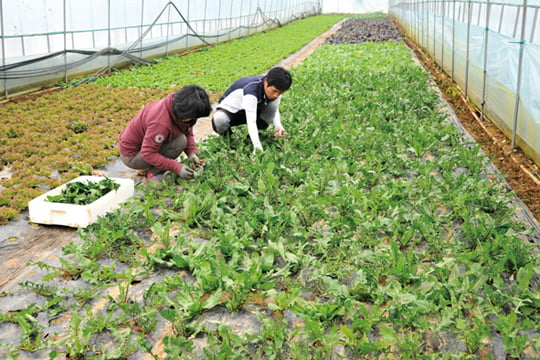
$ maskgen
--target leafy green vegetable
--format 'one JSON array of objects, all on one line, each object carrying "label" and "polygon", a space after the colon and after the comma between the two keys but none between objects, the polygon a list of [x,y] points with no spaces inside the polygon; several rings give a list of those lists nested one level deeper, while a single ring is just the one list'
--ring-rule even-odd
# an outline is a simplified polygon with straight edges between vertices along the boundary
[{"label": "leafy green vegetable", "polygon": [[[111,76],[103,77],[96,80],[98,84],[115,87],[122,86],[128,87],[165,89],[191,83],[198,84],[210,91],[225,91],[229,85],[239,77],[261,73],[278,63],[288,55],[297,51],[317,36],[330,28],[337,22],[345,17],[344,15],[321,15],[298,20],[273,30],[218,44],[210,48],[203,48],[186,56],[170,55],[157,60],[157,64],[150,66],[143,66],[135,65],[128,69],[115,71]],[[262,56],[252,56],[255,51]]]},{"label": "leafy green vegetable", "polygon": [[[49,348],[49,358],[130,358],[134,353],[154,355],[154,341],[161,341],[167,359],[359,359],[363,358],[450,359],[495,358],[499,353],[510,358],[540,358],[540,337],[538,331],[540,261],[530,231],[514,219],[510,195],[500,178],[486,171],[487,158],[449,123],[427,73],[413,63],[409,49],[401,43],[366,43],[358,45],[323,45],[293,70],[294,84],[279,106],[288,131],[286,139],[273,140],[271,131],[260,131],[265,151],[254,156],[246,128],[235,128],[231,137],[208,137],[200,146],[201,156],[208,160],[203,174],[188,182],[172,177],[160,187],[149,187],[134,196],[128,204],[78,232],[82,239],[65,246],[59,268],[40,262],[39,266],[52,272],[42,279],[49,282],[61,276],[58,288],[37,284],[31,287],[50,299],[44,307],[33,306],[0,316],[0,322],[9,322],[21,332],[21,344],[3,346],[15,352]],[[65,332],[52,338],[37,320],[66,312]],[[65,285],[65,278],[81,277],[77,287]],[[162,339],[151,340],[165,328],[170,329]],[[97,300],[109,301],[95,312]],[[100,338],[108,342],[98,349]]]},{"label": "leafy green vegetable", "polygon": [[47,196],[47,201],[60,203],[64,203],[80,205],[86,205],[91,203],[113,190],[117,190],[121,185],[106,177],[105,179],[95,182],[90,181],[85,183],[78,181],[67,183],[66,188],[62,190],[61,194],[57,195],[51,195]]}]

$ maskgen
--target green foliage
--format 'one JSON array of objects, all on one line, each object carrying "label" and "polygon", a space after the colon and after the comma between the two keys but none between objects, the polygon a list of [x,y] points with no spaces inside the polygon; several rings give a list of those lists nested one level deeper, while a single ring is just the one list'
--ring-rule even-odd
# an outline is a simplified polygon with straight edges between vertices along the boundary
[{"label": "green foliage", "polygon": [[[263,73],[279,62],[288,55],[294,52],[331,27],[345,16],[333,15],[321,15],[298,20],[276,29],[223,43],[207,48],[198,49],[185,55],[170,55],[158,60],[157,64],[149,66],[136,66],[126,70],[117,71],[111,76],[100,78],[96,80],[99,85],[168,89],[182,85],[194,83],[203,87],[208,90],[222,92],[226,90],[229,85],[239,77]],[[261,54],[253,57],[254,53]]]},{"label": "green foliage", "polygon": [[47,196],[47,201],[54,202],[71,204],[82,205],[87,205],[102,197],[111,191],[116,190],[121,186],[113,180],[106,177],[98,182],[89,181],[85,182],[76,181],[67,183],[65,188],[57,195],[51,195]]},{"label": "green foliage", "polygon": [[[266,151],[254,154],[245,128],[234,129],[231,138],[211,137],[200,144],[201,156],[206,160],[204,173],[188,182],[175,178],[139,193],[122,209],[79,232],[82,242],[66,246],[60,268],[40,263],[53,273],[44,279],[50,281],[60,275],[78,276],[96,292],[93,299],[108,299],[107,311],[96,313],[84,308],[90,291],[58,291],[77,298],[61,308],[52,297],[49,311],[75,309],[65,338],[44,344],[34,320],[41,309],[29,308],[16,320],[3,316],[2,321],[15,321],[24,331],[25,346],[58,346],[57,351],[73,358],[85,356],[126,358],[134,348],[154,355],[148,340],[159,322],[166,322],[168,331],[162,340],[169,359],[190,359],[204,356],[210,359],[334,359],[343,358],[464,359],[494,356],[491,344],[514,358],[539,353],[538,316],[540,300],[536,283],[540,270],[539,257],[525,241],[531,233],[512,218],[511,197],[497,177],[485,173],[486,159],[475,145],[465,144],[459,132],[447,122],[426,73],[412,62],[409,50],[401,43],[368,43],[357,45],[322,46],[293,71],[294,85],[284,96],[280,113],[289,133],[285,139],[274,140],[270,131],[260,133]],[[210,317],[224,313],[229,317],[252,315],[257,319],[255,331],[242,332]],[[93,338],[113,334],[117,351],[99,352],[91,347]],[[48,298],[52,296],[51,288],[27,284]],[[145,282],[147,273],[159,276]]]},{"label": "green foliage", "polygon": [[161,90],[109,88],[92,84],[46,94],[34,100],[7,103],[0,107],[0,116],[3,128],[13,137],[0,139],[1,164],[11,169],[12,178],[0,180],[0,186],[5,187],[0,198],[0,224],[6,223],[10,219],[18,216],[20,211],[26,209],[30,200],[40,195],[45,191],[58,186],[83,174],[90,174],[93,170],[105,165],[118,155],[117,142],[118,135],[144,103],[160,98],[168,93]]},{"label": "green foliage", "polygon": [[[18,216],[19,212],[27,208],[28,201],[42,193],[44,188],[52,188],[83,174],[89,174],[118,155],[116,143],[118,135],[127,123],[144,104],[162,97],[184,85],[196,83],[208,89],[214,102],[237,77],[262,73],[288,55],[296,51],[308,42],[340,20],[344,16],[318,16],[296,21],[280,28],[193,52],[186,56],[172,55],[159,60],[158,65],[137,67],[129,71],[121,71],[111,76],[98,79],[96,84],[84,85],[55,92],[30,101],[8,103],[0,108],[3,128],[8,136],[0,141],[0,166],[8,165],[14,174],[10,181],[0,180],[0,185],[9,188],[0,199],[0,225]],[[52,176],[55,170],[59,172],[58,178]],[[255,52],[261,56],[252,56]]]}]

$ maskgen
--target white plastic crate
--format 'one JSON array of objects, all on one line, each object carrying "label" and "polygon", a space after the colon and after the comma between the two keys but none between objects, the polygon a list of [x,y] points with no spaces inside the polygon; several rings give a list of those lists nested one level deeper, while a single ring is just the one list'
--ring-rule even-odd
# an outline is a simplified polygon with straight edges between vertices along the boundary
[{"label": "white plastic crate", "polygon": [[[31,222],[42,224],[57,225],[62,225],[72,227],[79,227],[83,228],[96,221],[100,215],[102,216],[113,209],[118,207],[120,203],[124,202],[134,194],[134,181],[131,179],[117,178],[109,178],[120,185],[119,189],[111,191],[90,204],[85,205],[81,205],[58,203],[47,201],[47,196],[58,195],[67,187],[67,183],[60,186],[35,198],[29,202],[29,217]],[[101,176],[80,176],[68,182],[98,182],[106,178]]]}]

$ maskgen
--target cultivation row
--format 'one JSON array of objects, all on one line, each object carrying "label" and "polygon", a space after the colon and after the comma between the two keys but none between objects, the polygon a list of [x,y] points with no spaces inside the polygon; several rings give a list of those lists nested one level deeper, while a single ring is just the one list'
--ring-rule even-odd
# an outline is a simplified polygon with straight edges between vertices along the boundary
[{"label": "cultivation row", "polygon": [[[15,99],[0,106],[0,116],[5,137],[0,138],[0,171],[7,173],[0,180],[0,225],[16,217],[27,207],[28,201],[44,192],[78,176],[90,174],[92,170],[105,165],[118,156],[117,136],[142,105],[164,96],[180,86],[191,83],[201,84],[211,93],[211,100],[216,101],[229,84],[237,78],[246,74],[261,73],[329,28],[343,17],[339,16],[320,16],[300,20],[272,31],[208,48],[202,49],[187,56],[170,56],[161,60],[158,65],[150,67],[139,67],[129,71],[120,71],[113,76],[98,79],[97,84],[90,84],[48,94],[33,100]],[[260,53],[259,57],[251,56],[255,48]]]},{"label": "cultivation row", "polygon": [[[288,138],[274,141],[270,133],[261,135],[266,151],[253,156],[245,128],[236,130],[231,139],[209,137],[201,146],[201,155],[206,159],[205,174],[188,183],[168,176],[161,187],[150,185],[126,206],[80,232],[81,241],[64,247],[61,261],[38,264],[49,273],[41,282],[25,282],[22,289],[43,300],[38,304],[1,314],[0,334],[7,329],[17,334],[17,340],[3,345],[9,358],[32,352],[37,357],[160,359],[308,359],[413,358],[433,359],[476,358],[537,358],[539,349],[537,284],[539,264],[538,256],[525,241],[530,234],[523,224],[513,221],[510,195],[497,175],[486,173],[486,160],[476,144],[466,143],[462,134],[450,122],[430,84],[428,75],[411,60],[411,52],[400,42],[325,45],[292,71],[295,84],[282,100],[283,118],[289,131]],[[5,303],[17,295],[7,294]]]}]

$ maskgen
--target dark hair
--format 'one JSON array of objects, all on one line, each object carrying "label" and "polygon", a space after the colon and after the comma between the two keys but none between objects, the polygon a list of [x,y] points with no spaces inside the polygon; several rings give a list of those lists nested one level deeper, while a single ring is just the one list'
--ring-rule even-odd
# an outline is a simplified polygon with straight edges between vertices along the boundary
[{"label": "dark hair", "polygon": [[265,77],[267,81],[268,86],[273,86],[280,91],[283,92],[289,89],[292,83],[292,78],[290,72],[285,69],[281,67],[274,67],[268,71]]},{"label": "dark hair", "polygon": [[208,116],[212,109],[210,104],[208,95],[202,87],[193,84],[184,86],[183,88],[176,92],[173,102],[173,110],[176,117],[177,121],[181,121],[183,119],[191,119],[195,120],[198,118]]}]

